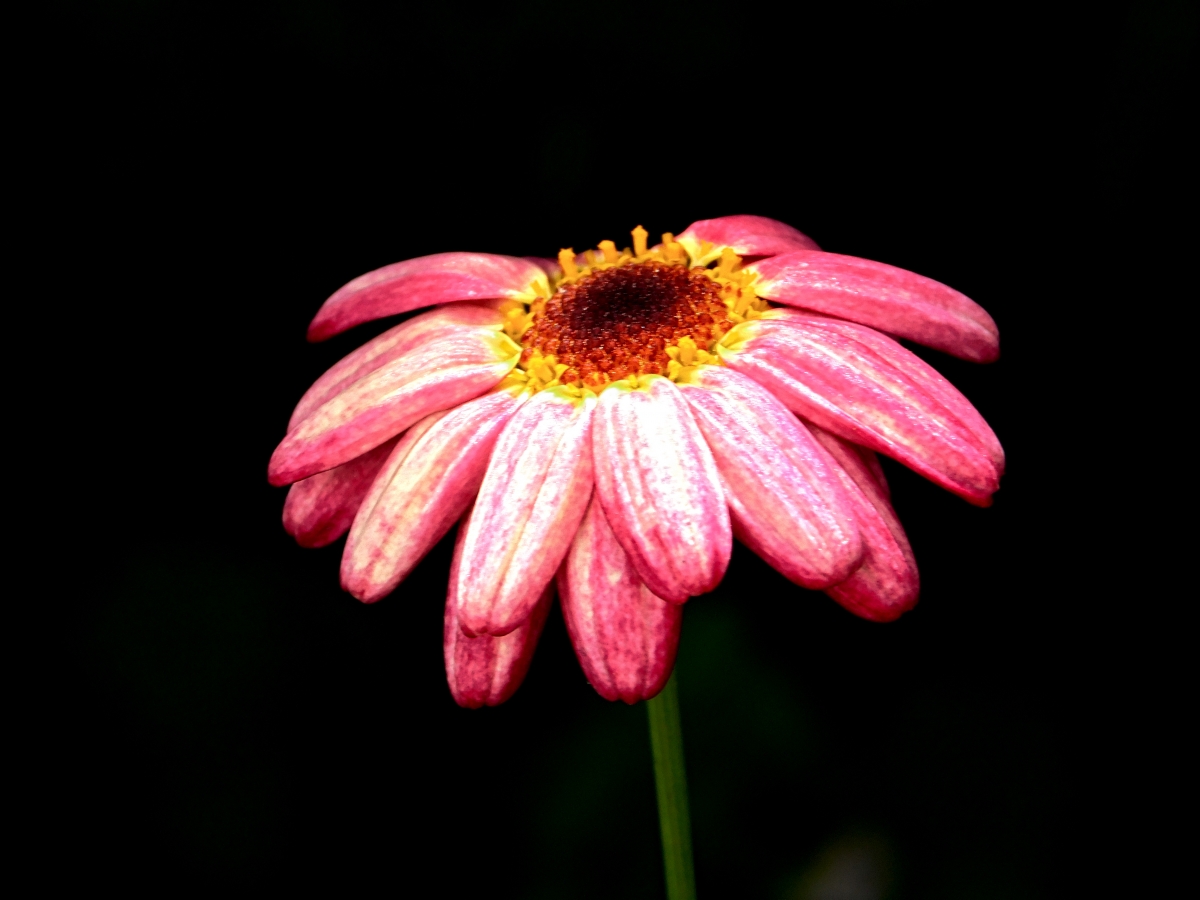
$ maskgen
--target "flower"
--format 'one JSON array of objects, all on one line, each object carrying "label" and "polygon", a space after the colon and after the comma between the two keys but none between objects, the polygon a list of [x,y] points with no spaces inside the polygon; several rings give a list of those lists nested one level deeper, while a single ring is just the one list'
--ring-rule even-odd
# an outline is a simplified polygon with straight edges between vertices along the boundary
[{"label": "flower", "polygon": [[714,589],[725,574],[734,535],[797,585],[824,591],[857,616],[893,621],[918,600],[918,570],[875,453],[886,454],[974,504],[988,506],[1003,470],[1004,454],[992,430],[961,393],[894,338],[900,337],[979,363],[998,357],[998,331],[987,313],[967,297],[934,281],[884,264],[821,251],[812,240],[783,223],[751,215],[699,221],[653,248],[639,225],[628,250],[604,240],[596,251],[563,250],[556,261],[472,253],[444,253],[400,262],[359,277],[329,297],[308,329],[316,342],[373,319],[433,306],[360,347],[326,372],[302,397],[268,469],[271,484],[291,485],[282,518],[301,546],[322,547],[348,531],[341,567],[342,587],[366,603],[392,592],[427,552],[459,521],[443,622],[448,683],[457,702],[468,707],[500,704],[520,686],[555,592],[583,670],[601,696],[630,703],[656,695],[672,670],[685,600]]}]

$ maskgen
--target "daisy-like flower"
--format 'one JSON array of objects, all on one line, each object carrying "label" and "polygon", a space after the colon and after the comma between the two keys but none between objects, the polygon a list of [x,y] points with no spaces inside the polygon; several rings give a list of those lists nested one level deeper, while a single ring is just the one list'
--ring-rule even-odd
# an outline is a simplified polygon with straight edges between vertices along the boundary
[{"label": "daisy-like flower", "polygon": [[918,570],[875,453],[886,454],[977,506],[990,505],[1005,463],[995,434],[963,395],[894,338],[902,338],[982,363],[998,356],[998,331],[987,313],[967,297],[937,282],[881,263],[820,251],[812,240],[784,223],[750,215],[700,221],[651,248],[640,225],[623,251],[610,240],[579,256],[567,248],[554,260],[447,252],[397,263],[356,278],[325,301],[308,331],[315,342],[371,320],[432,306],[360,347],[325,373],[302,398],[268,469],[271,483],[290,486],[283,524],[302,546],[324,546],[349,531],[340,567],[343,588],[366,603],[390,594],[458,521],[444,622],[445,661],[450,689],[461,706],[503,703],[521,683],[555,593],[585,675],[603,697],[632,703],[661,691],[673,667],[684,601],[714,589],[725,573],[735,536],[794,583],[825,592],[854,614],[876,621],[893,621],[918,600]]}]

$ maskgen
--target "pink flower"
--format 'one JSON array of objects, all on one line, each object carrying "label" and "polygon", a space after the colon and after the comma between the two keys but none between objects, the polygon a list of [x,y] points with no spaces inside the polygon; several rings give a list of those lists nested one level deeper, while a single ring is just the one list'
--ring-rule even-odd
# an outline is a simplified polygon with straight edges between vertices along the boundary
[{"label": "pink flower", "polygon": [[555,591],[582,668],[601,696],[630,703],[656,695],[673,669],[684,601],[720,583],[736,536],[797,585],[823,590],[857,616],[889,622],[914,606],[919,589],[916,565],[875,453],[888,455],[977,506],[990,505],[1005,463],[995,434],[964,396],[889,334],[983,363],[998,358],[998,330],[988,314],[965,296],[932,280],[883,264],[820,251],[811,239],[781,223],[752,215],[700,221],[651,249],[639,225],[626,251],[608,241],[580,256],[564,249],[557,261],[451,252],[401,262],[354,279],[325,302],[308,331],[315,342],[379,317],[433,307],[363,345],[324,374],[302,398],[269,465],[271,483],[292,485],[284,508],[284,526],[304,547],[324,546],[348,531],[340,576],[345,589],[366,603],[391,593],[434,545],[459,521],[445,615],[444,646],[450,691],[463,706],[495,705],[510,697],[523,678]]}]

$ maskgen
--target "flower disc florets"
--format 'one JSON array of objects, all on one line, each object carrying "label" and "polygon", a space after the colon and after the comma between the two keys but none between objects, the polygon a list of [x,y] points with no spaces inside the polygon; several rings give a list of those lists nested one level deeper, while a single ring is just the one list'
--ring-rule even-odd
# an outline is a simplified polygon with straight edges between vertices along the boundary
[{"label": "flower disc florets", "polygon": [[555,282],[552,297],[510,309],[510,334],[522,343],[521,368],[534,387],[565,385],[597,391],[612,382],[647,375],[666,375],[674,380],[696,364],[717,362],[714,346],[732,327],[766,309],[766,303],[755,296],[749,277],[737,270],[741,260],[729,251],[713,267],[691,266],[683,246],[667,232],[660,247],[646,249],[646,232],[639,227],[633,231],[634,248],[619,252],[612,241],[600,242],[599,251],[587,251],[580,266],[573,250],[563,250],[558,257],[564,274]]}]

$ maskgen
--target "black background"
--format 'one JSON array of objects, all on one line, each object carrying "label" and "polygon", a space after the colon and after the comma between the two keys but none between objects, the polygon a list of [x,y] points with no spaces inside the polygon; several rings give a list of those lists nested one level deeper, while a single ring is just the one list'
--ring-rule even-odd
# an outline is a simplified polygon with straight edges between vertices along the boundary
[{"label": "black background", "polygon": [[[44,698],[37,843],[67,852],[45,874],[169,886],[327,884],[355,894],[378,881],[397,893],[571,898],[663,896],[645,710],[604,703],[585,683],[555,611],[519,694],[497,710],[460,711],[444,686],[439,628],[449,549],[444,541],[392,597],[366,608],[337,588],[338,545],[317,552],[296,548],[278,523],[284,493],[266,486],[266,462],[304,388],[389,320],[310,346],[303,331],[324,297],[355,275],[399,259],[453,249],[544,255],[624,237],[634,225],[678,232],[695,219],[749,211],[795,224],[827,249],[897,264],[958,287],[993,313],[1002,333],[1002,360],[983,368],[920,350],[978,406],[1005,444],[1010,466],[993,509],[975,509],[889,462],[896,503],[922,566],[922,603],[897,624],[874,626],[785,581],[740,547],[719,590],[688,602],[679,667],[701,897],[987,898],[1072,896],[1110,879],[1162,825],[1113,812],[1138,794],[1124,751],[1155,717],[1135,681],[1163,629],[1147,591],[1169,566],[1136,561],[1165,538],[1123,509],[1139,492],[1113,475],[1145,448],[1139,431],[1154,403],[1133,381],[1171,346],[1167,322],[1185,296],[1166,285],[1163,261],[1187,249],[1190,182],[1183,179],[1196,7],[1162,1],[1080,11],[1054,6],[800,5],[783,12],[763,4],[511,4],[129,3],[48,6],[45,51],[15,88],[30,118],[24,186],[43,199],[26,223],[50,258],[37,296],[51,315],[37,352],[70,383],[49,407],[67,412],[68,432],[43,451],[58,471],[38,539],[55,550],[35,590],[51,609],[50,645],[31,694]],[[828,893],[839,876],[867,884],[859,893]]]}]

